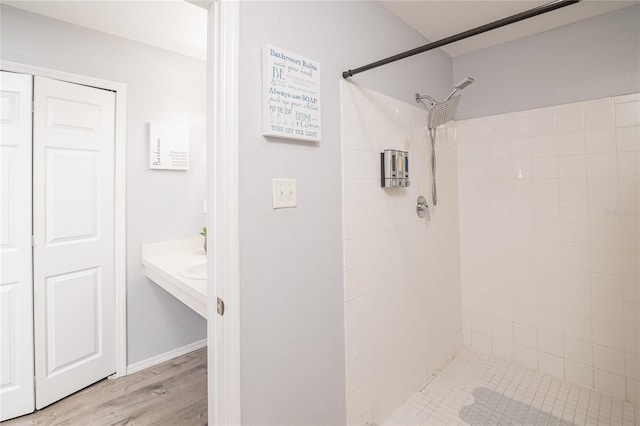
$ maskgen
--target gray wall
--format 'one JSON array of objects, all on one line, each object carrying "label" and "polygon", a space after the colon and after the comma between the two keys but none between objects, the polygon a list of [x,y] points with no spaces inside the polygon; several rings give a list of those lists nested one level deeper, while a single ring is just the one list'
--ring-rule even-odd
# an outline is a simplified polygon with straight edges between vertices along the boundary
[{"label": "gray wall", "polygon": [[[344,315],[341,193],[341,156],[339,84],[341,72],[425,43],[424,39],[376,2],[240,2],[240,249],[242,415],[243,425],[331,424],[345,424]],[[321,66],[323,140],[317,144],[266,138],[261,135],[262,46],[268,43],[317,61]],[[355,76],[354,82],[411,103],[416,90],[443,98],[452,84],[451,58],[439,50]],[[271,210],[271,180],[275,177],[297,178],[298,207],[294,209]]]},{"label": "gray wall", "polygon": [[458,119],[482,116],[600,98],[640,91],[640,4],[629,7],[535,35],[454,58],[454,78],[456,82],[467,76],[476,77],[476,82],[464,90],[457,115]]},{"label": "gray wall", "polygon": [[[140,243],[190,237],[198,234],[204,220],[202,201],[205,197],[206,174],[205,147],[205,62],[48,18],[3,5],[0,9],[1,59],[120,82],[127,83],[127,233],[128,357],[129,364],[169,351],[206,337],[206,321],[145,277],[140,264]],[[190,171],[148,171],[148,146],[147,125],[148,121],[178,121],[190,123]]]}]

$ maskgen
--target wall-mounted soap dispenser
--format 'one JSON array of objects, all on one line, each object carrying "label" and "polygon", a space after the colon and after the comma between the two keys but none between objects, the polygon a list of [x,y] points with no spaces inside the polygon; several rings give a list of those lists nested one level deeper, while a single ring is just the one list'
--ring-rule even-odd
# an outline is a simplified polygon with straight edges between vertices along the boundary
[{"label": "wall-mounted soap dispenser", "polygon": [[381,154],[381,187],[386,188],[391,188],[406,187],[410,186],[409,173],[409,153],[405,151],[386,149]]}]

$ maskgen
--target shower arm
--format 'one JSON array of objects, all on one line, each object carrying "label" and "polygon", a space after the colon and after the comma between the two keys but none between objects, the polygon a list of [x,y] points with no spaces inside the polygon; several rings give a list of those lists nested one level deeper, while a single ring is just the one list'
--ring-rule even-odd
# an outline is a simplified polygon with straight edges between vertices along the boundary
[{"label": "shower arm", "polygon": [[426,99],[429,103],[429,106],[432,107],[436,105],[437,103],[437,101],[428,95],[421,95],[418,93],[415,94],[415,99],[417,103],[420,103],[421,101]]},{"label": "shower arm", "polygon": [[421,53],[446,45],[498,28],[562,8],[579,2],[582,0],[555,0],[549,3],[516,14],[445,38],[389,57],[357,68],[342,72],[342,77],[346,79],[356,74],[412,56]]}]

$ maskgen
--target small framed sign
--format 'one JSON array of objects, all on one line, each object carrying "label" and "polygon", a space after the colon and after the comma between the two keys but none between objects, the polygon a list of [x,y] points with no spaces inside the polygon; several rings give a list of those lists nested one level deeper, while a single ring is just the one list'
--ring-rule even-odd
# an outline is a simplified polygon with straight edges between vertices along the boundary
[{"label": "small framed sign", "polygon": [[149,122],[149,168],[154,169],[177,170],[188,170],[189,158],[189,131],[188,126],[168,123]]},{"label": "small framed sign", "polygon": [[320,63],[267,44],[263,49],[263,135],[298,140],[319,142],[321,138],[321,112]]}]

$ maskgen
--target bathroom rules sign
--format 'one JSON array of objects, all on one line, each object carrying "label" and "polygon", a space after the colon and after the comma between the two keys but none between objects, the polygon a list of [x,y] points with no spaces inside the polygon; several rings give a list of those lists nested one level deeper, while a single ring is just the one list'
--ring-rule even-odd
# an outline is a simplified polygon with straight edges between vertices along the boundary
[{"label": "bathroom rules sign", "polygon": [[266,45],[263,49],[263,135],[268,136],[308,141],[321,141],[321,135],[320,63],[292,53],[271,45]]}]

